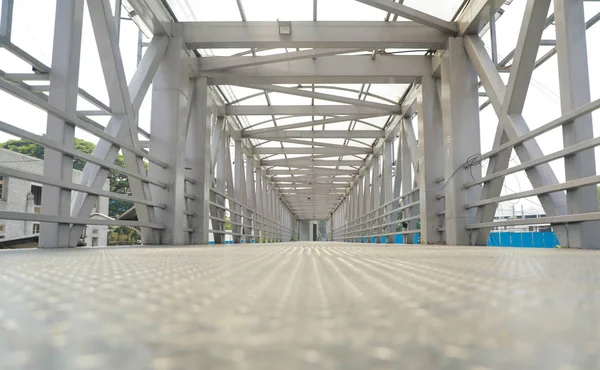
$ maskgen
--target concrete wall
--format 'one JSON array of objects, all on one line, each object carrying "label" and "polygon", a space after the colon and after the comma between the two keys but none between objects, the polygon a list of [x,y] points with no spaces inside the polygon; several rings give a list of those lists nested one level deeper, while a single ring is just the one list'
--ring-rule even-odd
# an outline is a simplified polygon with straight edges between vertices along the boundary
[{"label": "concrete wall", "polygon": [[[6,190],[4,199],[0,200],[0,211],[26,212],[29,213],[39,212],[39,206],[34,206],[32,196],[30,192],[32,185],[42,185],[15,178],[4,177],[4,182]],[[0,165],[40,175],[43,175],[43,160],[0,148]],[[33,234],[34,225],[38,222],[10,220],[0,220],[0,225],[4,225],[4,232],[0,231],[0,237],[5,238],[13,238]],[[107,245],[107,238],[108,226],[88,226],[86,230],[86,244],[90,246],[94,244],[99,246]],[[100,197],[95,212],[108,215],[108,198]],[[73,182],[76,182],[82,171],[73,170]],[[102,188],[109,191],[109,180],[107,180]],[[28,195],[30,195],[29,204],[28,201]],[[96,240],[92,239],[94,236]]]}]

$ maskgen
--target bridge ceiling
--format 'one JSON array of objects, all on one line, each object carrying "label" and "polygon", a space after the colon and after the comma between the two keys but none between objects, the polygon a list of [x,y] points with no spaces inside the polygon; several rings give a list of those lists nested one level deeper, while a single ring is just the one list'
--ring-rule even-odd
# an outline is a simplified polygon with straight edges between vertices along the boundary
[{"label": "bridge ceiling", "polygon": [[[227,114],[238,122],[254,154],[299,218],[326,217],[372,157],[378,151],[401,112],[399,101],[421,76],[431,71],[431,50],[441,48],[448,34],[457,28],[453,20],[464,0],[408,0],[397,3],[386,0],[308,0],[300,1],[260,0],[166,0],[167,4],[181,24],[183,37],[187,47],[198,54],[198,75],[207,77],[210,84],[218,86],[229,104]],[[291,22],[291,35],[281,37],[278,20]],[[407,18],[389,13],[388,5],[408,11]]]}]

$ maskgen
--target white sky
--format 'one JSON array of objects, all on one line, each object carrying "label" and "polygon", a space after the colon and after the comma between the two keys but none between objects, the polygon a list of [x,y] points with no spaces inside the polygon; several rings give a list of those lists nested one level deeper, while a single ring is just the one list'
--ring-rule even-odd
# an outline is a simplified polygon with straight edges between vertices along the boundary
[{"label": "white sky", "polygon": [[[55,0],[15,0],[12,38],[12,42],[46,64],[51,65]],[[558,74],[555,56],[534,72],[523,114],[532,130],[560,116]],[[246,16],[249,21],[302,20],[313,20],[312,0],[283,1],[279,0],[243,0]],[[86,6],[84,19],[80,77],[80,86],[108,105],[108,99],[88,12]],[[220,21],[237,21],[241,20],[235,0],[168,0],[169,4],[181,20]],[[25,129],[37,134],[44,134],[47,114],[20,100],[0,91],[0,120]],[[383,20],[385,12],[351,0],[318,0],[318,20]],[[514,0],[498,23],[498,50],[501,58],[514,48],[526,0]],[[136,69],[138,31],[134,23],[130,21],[121,21],[120,47],[126,74],[129,80]],[[594,66],[600,65],[600,54],[594,47],[600,39],[600,24],[589,29],[587,36],[592,100],[600,98],[600,70]],[[450,19],[461,1],[457,0],[434,1],[406,0],[405,4],[445,19]],[[497,118],[491,106],[481,112],[481,141],[482,153],[490,150],[497,124]],[[0,48],[0,69],[8,73],[31,72],[30,67]],[[538,141],[544,153],[550,153],[562,149],[562,137],[560,129],[538,137]],[[532,188],[524,173],[508,176],[503,194]],[[404,85],[373,85],[371,91],[396,101],[403,91]],[[269,94],[273,104],[309,104],[310,100],[279,94]],[[150,128],[150,92],[147,96],[140,112],[140,126],[146,130]],[[526,212],[539,208],[537,198],[513,202],[519,212],[522,205]],[[585,2],[586,20],[600,11],[600,2]],[[551,164],[560,182],[564,180],[563,160]],[[77,129],[76,136],[93,142],[98,140],[92,135]],[[243,101],[243,104],[265,104],[263,96]],[[242,50],[213,50],[214,55],[230,55]],[[554,39],[554,27],[550,26],[544,34],[544,39]],[[235,94],[239,98],[254,90],[235,88]],[[90,104],[80,99],[78,109],[96,109]],[[347,129],[347,123],[329,125],[327,129]],[[252,117],[247,120],[250,124],[266,120],[270,117]],[[594,116],[596,136],[600,119],[600,112],[596,112]],[[382,118],[366,120],[381,126],[386,120]],[[512,204],[504,203],[499,206],[499,210],[511,210]],[[281,121],[287,123],[306,121],[306,117]],[[0,132],[0,142],[13,138]],[[357,94],[336,92],[336,94],[355,98]],[[545,54],[551,47],[540,47],[539,55]],[[107,118],[95,117],[103,125],[107,123]],[[518,163],[518,158],[514,154],[511,166]],[[267,143],[264,147],[279,146],[279,143]],[[358,124],[356,129],[369,129],[364,125]],[[329,142],[342,144],[342,139]],[[315,104],[332,104],[318,101]],[[334,93],[333,89],[322,92]],[[257,127],[262,128],[271,125],[267,124]],[[489,49],[488,38],[484,39]],[[597,169],[600,162],[597,154]],[[508,78],[508,74],[503,74],[503,78]],[[291,148],[295,144],[285,144]],[[350,86],[359,89],[360,85]]]}]

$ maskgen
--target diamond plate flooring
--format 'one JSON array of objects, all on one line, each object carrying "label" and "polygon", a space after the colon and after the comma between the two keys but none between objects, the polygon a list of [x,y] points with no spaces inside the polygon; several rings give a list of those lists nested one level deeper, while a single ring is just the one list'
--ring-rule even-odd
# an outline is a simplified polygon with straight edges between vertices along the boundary
[{"label": "diamond plate flooring", "polygon": [[600,369],[600,253],[595,251],[491,248],[382,246],[329,243],[296,243],[290,244],[226,246],[108,248],[56,250],[17,250],[0,252],[0,369],[511,369]]}]

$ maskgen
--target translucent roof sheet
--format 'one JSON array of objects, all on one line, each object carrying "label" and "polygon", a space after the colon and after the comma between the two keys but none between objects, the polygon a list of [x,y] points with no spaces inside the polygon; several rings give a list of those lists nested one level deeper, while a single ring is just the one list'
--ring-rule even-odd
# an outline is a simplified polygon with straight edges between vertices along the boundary
[{"label": "translucent roof sheet", "polygon": [[[275,85],[282,87],[352,99],[355,104],[345,104],[340,101],[282,93],[229,85],[219,86],[228,104],[235,106],[264,106],[259,115],[238,116],[238,121],[246,132],[260,130],[253,135],[252,143],[255,148],[284,148],[288,149],[307,148],[306,154],[289,154],[279,153],[259,156],[263,159],[281,160],[297,158],[334,161],[339,160],[365,160],[368,154],[350,154],[336,149],[343,146],[362,149],[370,149],[381,139],[371,138],[350,138],[342,134],[338,137],[325,137],[316,133],[325,131],[370,130],[382,130],[391,121],[390,116],[368,117],[349,117],[343,121],[285,129],[287,133],[315,131],[314,138],[306,138],[310,134],[295,135],[283,141],[275,140],[268,129],[278,130],[290,125],[339,117],[347,118],[336,109],[329,109],[327,113],[312,116],[308,106],[329,106],[374,107],[373,103],[396,107],[409,84],[355,84],[329,84]],[[407,21],[381,10],[354,0],[298,0],[294,1],[272,0],[166,0],[179,21],[229,21],[233,22],[274,21]],[[336,166],[315,166],[310,160],[293,163],[279,162],[274,166],[266,167],[268,176],[270,171],[288,169],[302,175],[317,174],[310,169],[317,169],[319,175],[330,170],[333,177],[319,177],[316,181],[330,183],[334,181],[346,184],[358,173],[359,167],[346,165]],[[404,5],[446,20],[452,19],[463,0],[404,0]],[[201,49],[197,50],[202,57],[225,57],[248,58],[290,53],[308,49],[245,49],[231,48],[227,49]],[[377,50],[376,59],[380,54],[395,55],[423,55],[428,51],[424,49],[387,49]],[[304,114],[299,116],[289,115],[270,116],[268,106],[284,107],[299,106],[305,107],[294,111]],[[286,173],[274,176],[276,182],[298,180],[298,176]],[[351,57],[355,55],[372,55],[370,50],[344,53]],[[289,203],[297,205],[298,196],[287,196]],[[311,186],[290,185],[290,187],[311,189]],[[311,151],[325,154],[310,155]],[[343,173],[335,172],[336,168]]]}]

